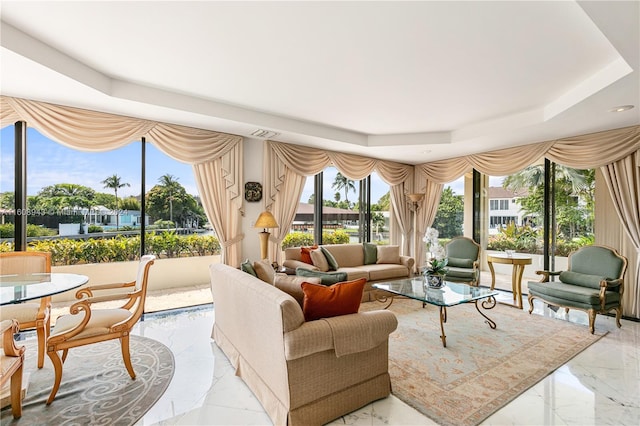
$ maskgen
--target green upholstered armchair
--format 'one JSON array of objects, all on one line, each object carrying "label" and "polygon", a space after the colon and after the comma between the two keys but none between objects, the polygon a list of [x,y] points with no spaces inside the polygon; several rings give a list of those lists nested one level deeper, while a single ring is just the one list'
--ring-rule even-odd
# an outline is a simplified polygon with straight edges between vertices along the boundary
[{"label": "green upholstered armchair", "polygon": [[[597,313],[606,313],[615,309],[617,327],[621,327],[620,321],[622,314],[621,300],[624,289],[624,276],[627,266],[627,259],[612,248],[598,245],[584,246],[568,256],[568,270],[560,272],[535,271],[542,276],[541,282],[528,282],[529,294],[528,298],[530,307],[529,313],[533,312],[533,299],[539,299],[551,305],[565,308],[566,313],[571,309],[579,309],[587,312],[589,317],[589,331],[594,334],[595,317]],[[550,276],[558,276],[559,282],[549,282]]]},{"label": "green upholstered armchair", "polygon": [[474,286],[478,286],[480,281],[480,274],[479,263],[481,247],[473,239],[465,237],[455,237],[445,245],[448,272],[447,272],[444,280],[458,282],[464,282]]}]

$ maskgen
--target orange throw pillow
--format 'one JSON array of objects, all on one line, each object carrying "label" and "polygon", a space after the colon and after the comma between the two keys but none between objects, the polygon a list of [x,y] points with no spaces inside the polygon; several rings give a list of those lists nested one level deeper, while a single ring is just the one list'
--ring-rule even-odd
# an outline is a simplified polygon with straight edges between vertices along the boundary
[{"label": "orange throw pillow", "polygon": [[311,247],[301,247],[301,261],[308,264],[313,265],[312,258],[311,260],[310,254],[311,250],[314,250],[318,248],[318,247],[319,246],[315,245]]},{"label": "orange throw pillow", "polygon": [[303,302],[303,311],[306,322],[318,319],[350,314],[357,313],[360,305],[366,280],[364,277],[360,279],[342,282],[329,286],[304,282],[301,285],[304,295]]}]

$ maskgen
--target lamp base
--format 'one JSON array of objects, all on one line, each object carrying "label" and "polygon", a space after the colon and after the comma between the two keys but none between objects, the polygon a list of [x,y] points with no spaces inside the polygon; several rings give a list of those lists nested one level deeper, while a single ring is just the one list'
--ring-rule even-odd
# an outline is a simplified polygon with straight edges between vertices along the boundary
[{"label": "lamp base", "polygon": [[263,231],[259,233],[260,243],[261,256],[261,260],[268,259],[268,244],[270,233],[266,231]]}]

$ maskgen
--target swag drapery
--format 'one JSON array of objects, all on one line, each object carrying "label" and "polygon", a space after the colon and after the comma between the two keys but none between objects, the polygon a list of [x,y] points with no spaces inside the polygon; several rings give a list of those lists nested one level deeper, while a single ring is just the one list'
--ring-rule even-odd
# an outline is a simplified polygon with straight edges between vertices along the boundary
[{"label": "swag drapery", "polygon": [[24,121],[44,135],[61,144],[81,151],[100,152],[119,148],[144,137],[164,153],[177,160],[192,165],[196,181],[205,212],[219,239],[222,249],[222,262],[234,266],[240,264],[242,235],[240,221],[242,206],[242,146],[243,138],[239,136],[136,118],[4,96],[0,96],[0,126],[4,127],[18,121]]},{"label": "swag drapery", "polygon": [[[624,128],[516,147],[485,153],[421,164],[416,166],[416,188],[418,192],[426,192],[427,196],[422,200],[422,207],[439,203],[443,184],[453,181],[473,169],[488,175],[500,176],[514,173],[525,168],[543,157],[562,165],[579,169],[600,168],[603,174],[620,220],[623,224],[625,231],[635,247],[636,253],[621,253],[635,259],[635,264],[630,267],[625,282],[625,293],[622,298],[626,315],[640,318],[640,148],[640,126],[632,126]],[[424,207],[419,218],[425,227],[432,224],[435,213],[430,218]]]},{"label": "swag drapery", "polygon": [[362,180],[375,170],[385,182],[390,185],[391,210],[399,226],[401,235],[396,237],[394,243],[401,243],[402,253],[409,253],[409,234],[411,230],[410,210],[406,200],[406,194],[413,191],[413,166],[349,154],[275,142],[267,141],[264,150],[264,189],[265,209],[271,211],[280,226],[272,232],[270,239],[270,252],[277,253],[276,261],[280,261],[280,244],[291,227],[307,176],[316,175],[331,164],[346,177],[355,180]]}]

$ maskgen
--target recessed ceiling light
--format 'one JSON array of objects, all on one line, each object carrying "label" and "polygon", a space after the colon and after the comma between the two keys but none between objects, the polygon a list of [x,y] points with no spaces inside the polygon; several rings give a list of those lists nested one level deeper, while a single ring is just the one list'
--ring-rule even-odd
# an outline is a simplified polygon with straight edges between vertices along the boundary
[{"label": "recessed ceiling light", "polygon": [[613,108],[608,111],[610,112],[621,112],[629,110],[635,107],[633,106],[635,105],[621,105],[623,106],[618,106]]},{"label": "recessed ceiling light", "polygon": [[422,154],[426,154],[431,153],[431,150],[426,150],[422,151]]}]

